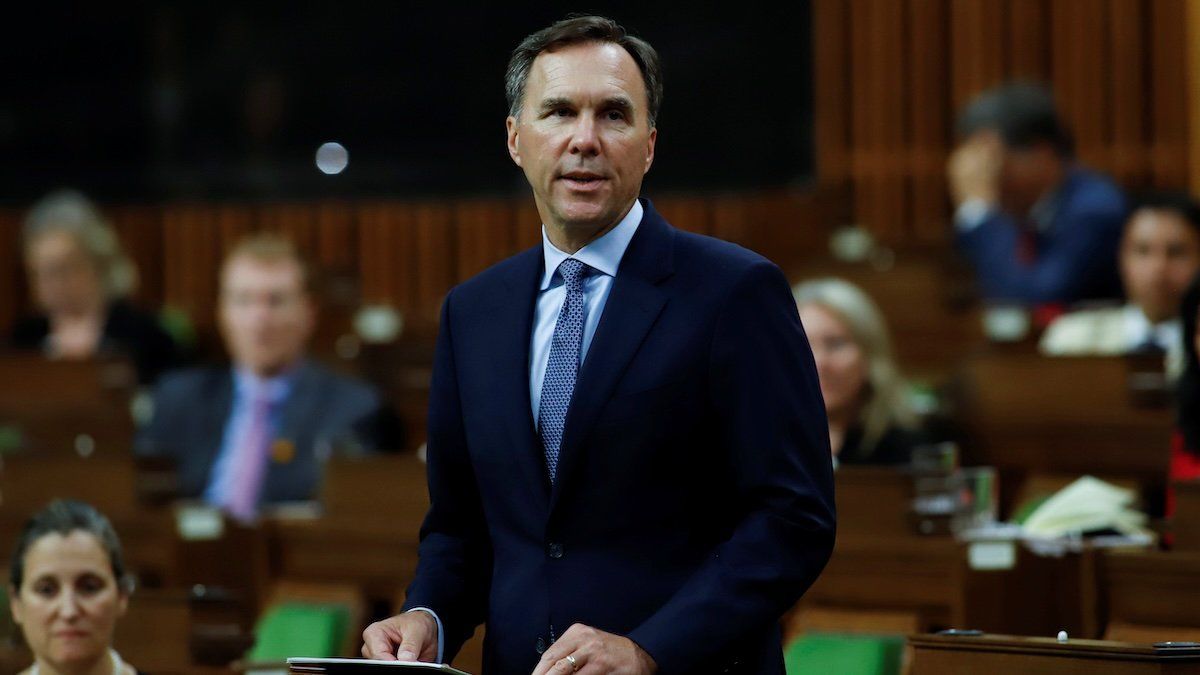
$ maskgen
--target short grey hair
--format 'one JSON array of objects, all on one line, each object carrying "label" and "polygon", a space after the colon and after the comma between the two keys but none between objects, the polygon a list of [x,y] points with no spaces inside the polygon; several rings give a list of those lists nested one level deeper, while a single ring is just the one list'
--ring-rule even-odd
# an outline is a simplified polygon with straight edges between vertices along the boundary
[{"label": "short grey hair", "polygon": [[650,128],[655,127],[663,96],[663,76],[658,54],[650,44],[639,38],[628,34],[623,27],[611,19],[599,16],[571,16],[524,38],[512,53],[506,72],[506,95],[511,116],[518,119],[523,105],[526,82],[534,61],[542,52],[551,52],[566,46],[591,42],[612,43],[621,46],[633,58],[643,77],[647,99],[647,121]]},{"label": "short grey hair", "polygon": [[869,455],[890,427],[895,426],[908,428],[916,425],[916,416],[905,395],[905,383],[895,362],[890,338],[886,323],[878,307],[867,294],[853,284],[839,278],[822,278],[798,284],[792,290],[798,307],[814,305],[830,312],[848,327],[855,343],[863,352],[867,362],[867,382],[858,420],[863,429],[863,448]]},{"label": "short grey hair", "polygon": [[25,217],[23,229],[23,243],[26,251],[39,238],[50,233],[63,232],[73,237],[96,266],[107,298],[111,300],[126,297],[135,290],[137,283],[137,268],[124,253],[114,230],[92,201],[76,190],[60,190],[45,196],[33,206]]}]

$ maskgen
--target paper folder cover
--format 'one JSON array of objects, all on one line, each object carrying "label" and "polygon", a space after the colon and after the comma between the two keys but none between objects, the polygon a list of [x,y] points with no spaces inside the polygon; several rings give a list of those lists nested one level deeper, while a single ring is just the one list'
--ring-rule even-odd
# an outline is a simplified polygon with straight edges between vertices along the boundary
[{"label": "paper folder cover", "polygon": [[403,661],[392,661],[346,658],[309,658],[293,657],[286,660],[290,672],[335,675],[399,675],[403,673],[423,673],[427,675],[438,673],[453,675],[470,675],[445,664]]}]

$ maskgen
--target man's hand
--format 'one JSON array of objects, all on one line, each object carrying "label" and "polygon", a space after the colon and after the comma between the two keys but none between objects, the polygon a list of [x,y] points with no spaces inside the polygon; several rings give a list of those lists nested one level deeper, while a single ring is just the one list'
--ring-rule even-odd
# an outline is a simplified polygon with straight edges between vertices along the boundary
[{"label": "man's hand", "polygon": [[363,637],[364,644],[361,650],[363,656],[371,659],[432,662],[436,661],[438,649],[438,633],[437,624],[432,615],[424,611],[413,611],[394,616],[385,620],[373,623],[364,630]]},{"label": "man's hand", "polygon": [[947,174],[951,196],[957,206],[969,200],[978,200],[988,204],[995,204],[999,197],[1000,174],[1004,160],[1004,146],[999,136],[993,132],[985,131],[972,136],[951,154],[947,166]]},{"label": "man's hand", "polygon": [[575,624],[568,629],[543,655],[532,675],[566,675],[572,673],[583,675],[651,675],[658,670],[653,659],[634,642],[624,637],[604,632],[582,624]]}]

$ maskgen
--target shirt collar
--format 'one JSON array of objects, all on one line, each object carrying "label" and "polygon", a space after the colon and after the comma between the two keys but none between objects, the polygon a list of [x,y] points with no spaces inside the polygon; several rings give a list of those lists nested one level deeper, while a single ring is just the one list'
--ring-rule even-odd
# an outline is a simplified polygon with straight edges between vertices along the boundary
[{"label": "shirt collar", "polygon": [[257,392],[264,392],[267,399],[272,403],[278,403],[287,397],[299,369],[299,365],[290,367],[281,374],[268,378],[261,377],[241,367],[234,367],[234,374],[235,392],[240,397],[254,397]]},{"label": "shirt collar", "polygon": [[1140,307],[1131,303],[1124,306],[1124,320],[1126,328],[1126,334],[1132,346],[1139,345],[1152,338],[1161,348],[1167,349],[1176,342],[1182,339],[1182,330],[1181,323],[1177,317],[1157,324],[1151,324]]},{"label": "shirt collar", "polygon": [[617,225],[600,237],[586,245],[574,254],[570,255],[558,249],[549,241],[544,224],[542,228],[542,238],[545,267],[540,290],[549,289],[561,262],[568,258],[574,258],[594,269],[609,276],[615,277],[621,260],[643,217],[644,209],[639,200],[635,200],[631,209]]}]

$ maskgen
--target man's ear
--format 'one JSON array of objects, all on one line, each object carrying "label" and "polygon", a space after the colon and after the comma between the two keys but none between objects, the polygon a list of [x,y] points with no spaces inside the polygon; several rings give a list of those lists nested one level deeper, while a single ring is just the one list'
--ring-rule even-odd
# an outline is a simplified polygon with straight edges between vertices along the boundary
[{"label": "man's ear", "polygon": [[647,144],[646,160],[644,169],[644,173],[648,172],[653,162],[655,154],[655,147],[657,135],[657,128],[655,127],[650,129]]},{"label": "man's ear", "polygon": [[507,145],[510,156],[517,166],[523,166],[522,163],[519,148],[519,122],[517,118],[509,115],[506,119]]}]

